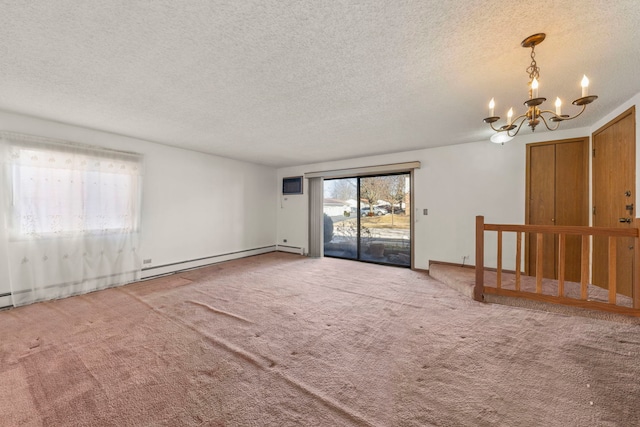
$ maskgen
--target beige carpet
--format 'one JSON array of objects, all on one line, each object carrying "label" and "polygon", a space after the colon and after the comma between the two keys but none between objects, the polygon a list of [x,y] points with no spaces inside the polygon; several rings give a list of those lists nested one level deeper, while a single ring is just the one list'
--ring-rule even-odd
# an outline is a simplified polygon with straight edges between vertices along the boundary
[{"label": "beige carpet", "polygon": [[272,253],[92,294],[0,312],[0,425],[235,426],[338,426],[361,425],[394,426],[523,426],[640,426],[640,326],[474,302],[424,274],[404,269],[333,259],[310,259],[283,253]]}]

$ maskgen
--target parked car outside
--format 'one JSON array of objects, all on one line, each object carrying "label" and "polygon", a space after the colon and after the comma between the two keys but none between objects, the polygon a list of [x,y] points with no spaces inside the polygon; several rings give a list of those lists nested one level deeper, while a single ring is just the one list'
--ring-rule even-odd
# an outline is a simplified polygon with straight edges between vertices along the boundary
[{"label": "parked car outside", "polygon": [[386,206],[375,206],[374,209],[374,213],[377,210],[381,211],[383,214],[383,215],[388,213],[390,212],[388,207]]},{"label": "parked car outside", "polygon": [[370,209],[369,207],[362,207],[360,211],[362,217],[371,216],[381,216],[386,214],[387,212],[384,210],[380,208],[376,207],[373,208],[373,214],[371,214]]}]

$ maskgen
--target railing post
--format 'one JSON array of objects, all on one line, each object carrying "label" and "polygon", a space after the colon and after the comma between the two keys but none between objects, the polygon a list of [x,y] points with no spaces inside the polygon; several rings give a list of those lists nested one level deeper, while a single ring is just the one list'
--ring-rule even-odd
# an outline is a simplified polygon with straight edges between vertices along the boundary
[{"label": "railing post", "polygon": [[558,297],[564,297],[564,289],[566,269],[565,259],[566,257],[566,234],[560,233],[558,237]]},{"label": "railing post", "polygon": [[502,231],[498,231],[497,234],[497,272],[496,281],[497,279],[496,285],[499,290],[501,288],[502,274]]},{"label": "railing post", "polygon": [[581,300],[587,300],[588,296],[589,272],[590,272],[589,267],[590,243],[590,235],[584,234],[582,236],[581,259]]},{"label": "railing post", "polygon": [[616,275],[617,271],[617,255],[616,251],[617,247],[617,239],[612,236],[608,236],[608,283],[609,299],[609,303],[615,305],[617,301],[617,279]]},{"label": "railing post", "polygon": [[536,236],[536,294],[542,294],[542,283],[544,271],[543,252],[544,248],[543,245],[543,241],[544,235],[541,233],[537,233]]},{"label": "railing post", "polygon": [[522,233],[519,231],[517,231],[516,244],[516,258],[515,263],[516,261],[515,284],[515,290],[519,292],[520,291],[521,275],[521,255],[522,237]]},{"label": "railing post", "polygon": [[632,298],[633,300],[633,308],[640,309],[640,219],[635,218],[635,224],[638,231],[638,235],[634,239],[634,266]]},{"label": "railing post", "polygon": [[476,277],[474,291],[474,299],[481,302],[483,301],[484,285],[484,216],[476,216],[476,230],[475,267],[475,271]]}]

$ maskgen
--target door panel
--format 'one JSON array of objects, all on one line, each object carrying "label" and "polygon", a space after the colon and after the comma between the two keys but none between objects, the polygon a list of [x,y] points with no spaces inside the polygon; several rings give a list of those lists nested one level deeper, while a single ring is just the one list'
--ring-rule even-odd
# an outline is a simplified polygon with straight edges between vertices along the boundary
[{"label": "door panel", "polygon": [[[632,227],[632,223],[621,223],[620,219],[635,218],[635,210],[625,208],[635,202],[635,111],[633,107],[595,133],[593,137],[593,145],[595,152],[593,159],[593,195],[595,211],[593,218],[593,225],[599,227]],[[632,238],[617,238],[617,263],[616,272],[618,293],[631,296],[633,277],[633,262],[634,254]],[[593,259],[593,284],[608,289],[608,246],[606,238],[596,236],[594,240]]]},{"label": "door panel", "polygon": [[411,257],[411,210],[409,205],[410,185],[410,174],[396,174],[381,176],[363,177],[359,179],[359,190],[361,206],[360,211],[360,246],[359,260],[390,264],[410,267]]},{"label": "door panel", "polygon": [[[555,225],[570,225],[574,226],[581,225],[588,226],[588,143],[586,139],[580,141],[556,144],[556,202]],[[581,269],[581,236],[567,235],[566,240],[565,269],[565,279],[571,281],[580,281]]]},{"label": "door panel", "polygon": [[341,178],[341,179],[324,180],[324,255],[350,259],[358,259],[358,237],[357,198],[357,178]]},{"label": "door panel", "polygon": [[[555,207],[555,178],[554,174],[555,156],[555,145],[537,145],[529,147],[529,211],[528,224],[543,225],[554,225]],[[554,278],[556,274],[555,258],[556,254],[553,235],[543,235],[543,277]],[[535,235],[529,235],[528,264],[528,273],[534,276],[536,269],[536,255],[537,247]]]}]

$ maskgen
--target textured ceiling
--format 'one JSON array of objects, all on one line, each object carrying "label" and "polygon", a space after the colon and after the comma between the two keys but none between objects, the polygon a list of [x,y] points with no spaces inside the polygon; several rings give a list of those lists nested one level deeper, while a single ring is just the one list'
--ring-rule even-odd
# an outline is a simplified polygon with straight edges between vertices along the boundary
[{"label": "textured ceiling", "polygon": [[546,96],[549,109],[557,95],[565,101],[564,113],[571,113],[569,102],[580,95],[579,80],[585,72],[591,80],[590,92],[600,97],[579,119],[562,124],[564,128],[588,126],[640,91],[640,9],[637,0],[595,1],[509,1],[483,0],[443,1],[398,0],[394,1],[134,0],[63,0],[0,1],[0,109],[273,166],[284,166],[484,140],[492,134],[481,120],[488,115],[488,99],[496,97],[496,113],[504,117],[510,105],[520,110],[527,94],[529,51],[520,47],[521,40],[532,33],[545,32],[548,38],[536,50],[541,73],[540,96]]}]

